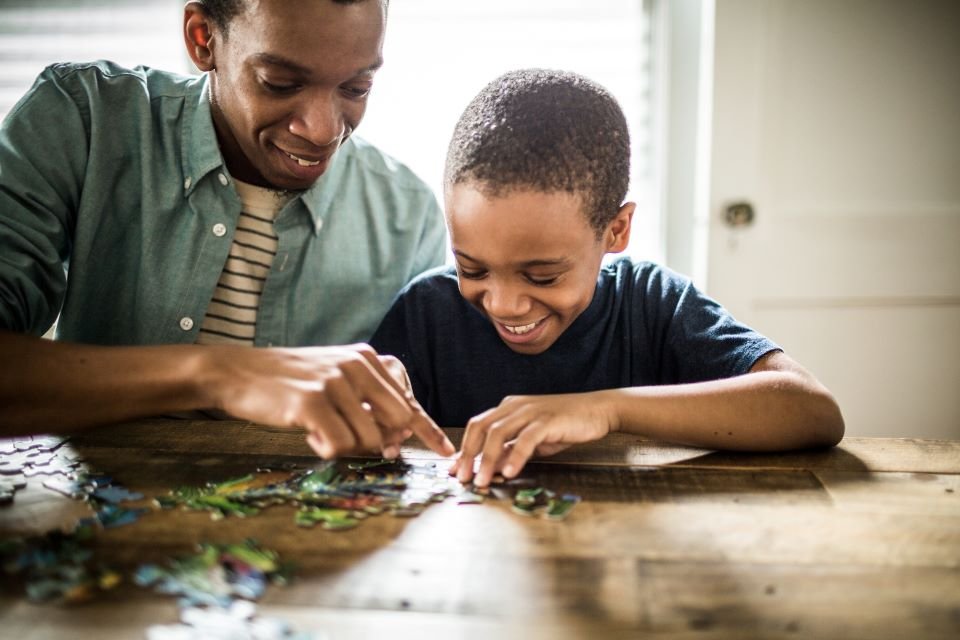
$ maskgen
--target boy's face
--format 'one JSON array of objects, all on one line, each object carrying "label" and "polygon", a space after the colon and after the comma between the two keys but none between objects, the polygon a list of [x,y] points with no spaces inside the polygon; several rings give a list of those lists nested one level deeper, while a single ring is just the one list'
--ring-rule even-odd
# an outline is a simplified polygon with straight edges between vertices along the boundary
[{"label": "boy's face", "polygon": [[332,157],[363,117],[374,75],[380,64],[386,17],[380,0],[367,0],[342,6],[329,0],[294,2],[287,0],[246,1],[244,10],[231,21],[226,36],[210,24],[210,71],[213,115],[221,148],[231,174],[241,180],[276,189],[301,190],[308,188],[324,173]]},{"label": "boy's face", "polygon": [[586,308],[592,300],[602,259],[607,251],[622,251],[628,238],[632,204],[625,207],[599,240],[588,223],[579,197],[563,192],[547,193],[530,190],[513,191],[499,197],[489,197],[468,182],[448,188],[445,202],[452,247],[455,257],[461,294],[491,321],[504,343],[517,353],[536,354],[546,351]]}]

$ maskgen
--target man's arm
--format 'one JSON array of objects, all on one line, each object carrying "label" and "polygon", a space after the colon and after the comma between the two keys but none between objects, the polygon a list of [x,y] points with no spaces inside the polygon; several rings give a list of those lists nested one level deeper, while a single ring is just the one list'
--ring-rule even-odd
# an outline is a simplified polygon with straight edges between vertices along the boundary
[{"label": "man's arm", "polygon": [[713,449],[752,451],[774,451],[836,445],[844,435],[844,421],[834,397],[816,378],[783,352],[771,352],[756,362],[747,375],[699,383],[624,388],[579,394],[507,397],[498,407],[478,416],[467,425],[459,459],[452,470],[464,482],[473,479],[472,461],[477,454],[484,454],[475,483],[486,486],[495,471],[500,468],[507,477],[515,476],[532,455],[553,453],[572,444],[596,440],[616,430],[665,441]]},{"label": "man's arm", "polygon": [[404,397],[404,391],[370,347],[365,345],[287,349],[255,349],[247,347],[179,345],[135,347],[104,347],[61,343],[0,330],[0,435],[14,435],[35,432],[67,432],[89,426],[166,413],[215,408],[241,419],[276,426],[305,428],[311,445],[323,458],[377,448],[395,456],[398,442],[412,431],[437,452],[448,456],[454,448],[440,430]]}]

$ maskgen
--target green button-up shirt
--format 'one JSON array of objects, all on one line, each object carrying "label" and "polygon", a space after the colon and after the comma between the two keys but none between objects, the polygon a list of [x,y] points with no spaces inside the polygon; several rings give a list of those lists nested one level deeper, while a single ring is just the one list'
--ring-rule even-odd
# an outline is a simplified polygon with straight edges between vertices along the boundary
[{"label": "green button-up shirt", "polygon": [[[92,344],[193,343],[228,255],[241,204],[218,147],[210,110],[206,76],[182,76],[144,68],[126,69],[104,62],[85,64],[59,64],[46,69],[0,127],[0,328],[41,335],[60,313],[57,338]],[[444,261],[445,235],[442,216],[431,190],[408,169],[358,138],[344,143],[324,175],[312,188],[287,203],[275,221],[279,249],[262,294],[255,339],[256,346],[351,343],[369,338],[397,291],[414,275]]]}]

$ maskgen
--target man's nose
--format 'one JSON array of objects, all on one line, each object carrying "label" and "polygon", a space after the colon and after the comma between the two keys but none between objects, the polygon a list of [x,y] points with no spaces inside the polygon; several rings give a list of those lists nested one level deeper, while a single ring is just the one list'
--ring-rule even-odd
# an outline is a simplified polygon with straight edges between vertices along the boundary
[{"label": "man's nose", "polygon": [[324,147],[339,141],[345,134],[345,121],[338,101],[335,97],[314,95],[306,98],[304,102],[294,114],[289,123],[289,131],[293,134],[308,141],[315,146]]}]

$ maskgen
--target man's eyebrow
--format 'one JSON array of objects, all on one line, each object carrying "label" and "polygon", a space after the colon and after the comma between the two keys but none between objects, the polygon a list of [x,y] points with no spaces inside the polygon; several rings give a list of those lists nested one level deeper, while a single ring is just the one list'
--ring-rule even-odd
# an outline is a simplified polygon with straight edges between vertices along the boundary
[{"label": "man's eyebrow", "polygon": [[[261,63],[283,67],[304,76],[308,76],[312,74],[311,69],[297,63],[287,58],[266,52],[253,55],[254,61]],[[376,61],[370,65],[364,68],[358,69],[354,75],[357,76],[378,70],[383,64],[383,57],[378,57]]]}]

